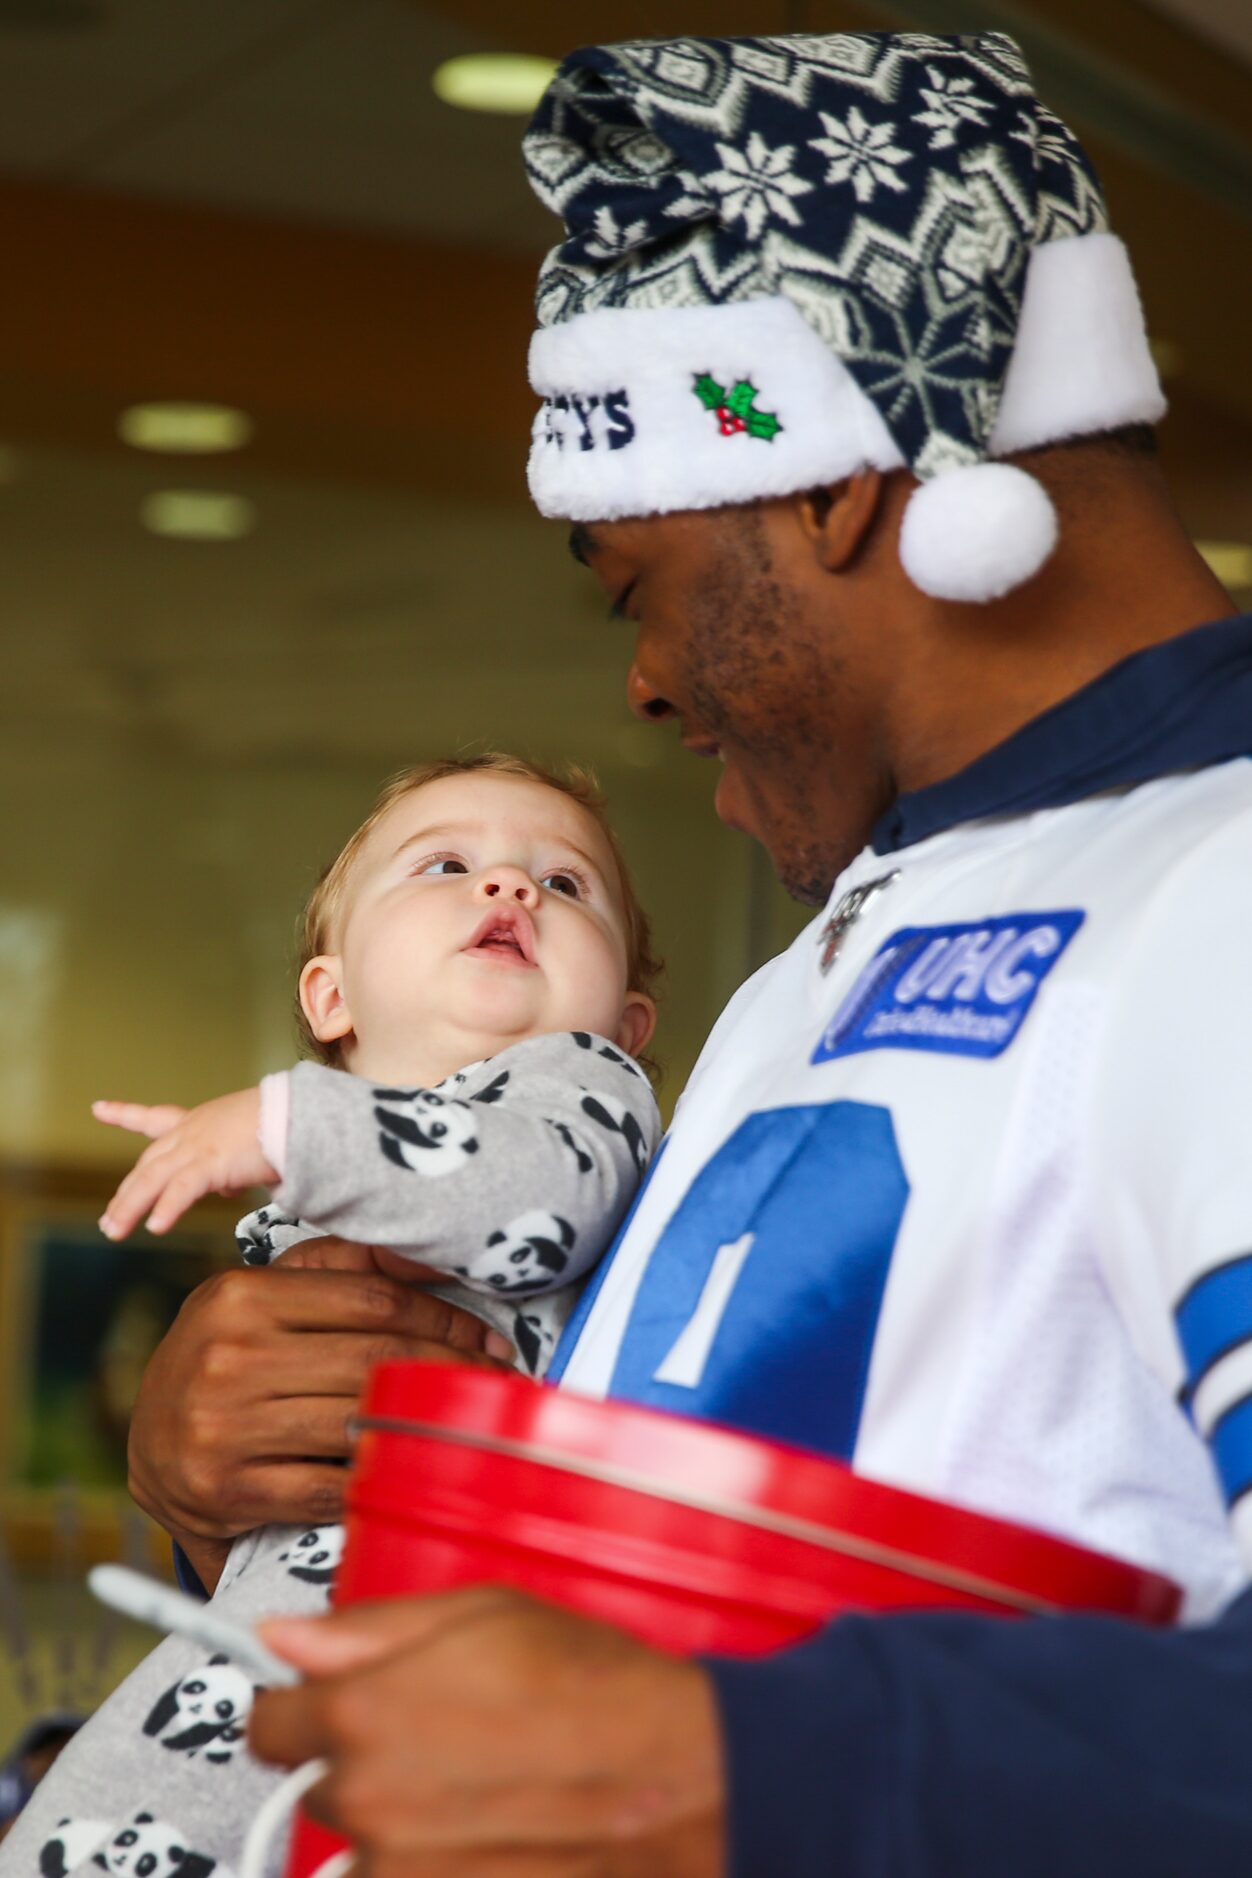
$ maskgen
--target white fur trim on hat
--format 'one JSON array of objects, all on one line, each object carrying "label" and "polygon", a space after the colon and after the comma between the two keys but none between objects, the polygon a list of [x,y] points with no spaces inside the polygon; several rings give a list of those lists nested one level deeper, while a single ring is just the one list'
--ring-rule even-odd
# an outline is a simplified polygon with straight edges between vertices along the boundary
[{"label": "white fur trim on hat", "polygon": [[1150,350],[1139,296],[1125,245],[1113,234],[1098,232],[1048,242],[1032,250],[1015,345],[990,441],[990,455],[1003,456],[1064,439],[1140,423],[1155,424],[1165,413],[1166,405]]},{"label": "white fur trim on hat", "polygon": [[[531,384],[545,401],[535,421],[529,467],[531,493],[542,513],[582,522],[717,506],[779,495],[844,477],[868,463],[887,470],[905,462],[874,405],[789,299],[778,296],[719,305],[655,309],[607,309],[578,315],[563,324],[534,333],[530,354]],[[770,438],[754,435],[747,427],[726,435],[715,410],[703,403],[696,387],[702,377],[731,390],[745,381],[756,389],[755,409],[778,418],[780,427]]]},{"label": "white fur trim on hat", "polygon": [[[843,478],[866,464],[888,471],[906,465],[877,408],[788,297],[778,296],[719,305],[592,311],[535,333],[530,350],[531,383],[544,402],[535,423],[529,466],[530,489],[542,513],[584,522],[716,506],[787,494]],[[991,455],[1004,455],[1068,437],[1159,419],[1165,408],[1126,251],[1112,234],[1094,233],[1049,241],[1031,253],[1018,334],[990,444]],[[746,383],[745,408],[779,420],[771,436],[726,424],[696,389],[702,377],[729,392]],[[1044,537],[1039,504],[1033,498],[1010,505],[1026,532],[1020,547],[1021,580],[1041,562],[1031,560]],[[952,486],[987,494],[994,509],[1005,501],[984,485],[962,480]],[[986,577],[998,582],[1010,558],[1002,543],[998,571]],[[961,473],[949,468],[931,480],[945,484]],[[931,539],[931,528],[918,521],[918,535]],[[971,543],[980,531],[971,516]]]}]

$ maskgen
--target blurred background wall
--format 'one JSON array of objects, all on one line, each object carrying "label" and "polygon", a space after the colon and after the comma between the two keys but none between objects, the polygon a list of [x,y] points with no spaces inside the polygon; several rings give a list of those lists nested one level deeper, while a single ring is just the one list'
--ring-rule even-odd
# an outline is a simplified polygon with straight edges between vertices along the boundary
[{"label": "blurred background wall", "polygon": [[[412,0],[0,0],[0,799],[0,1523],[20,1577],[0,1594],[0,1747],[37,1700],[90,1701],[142,1640],[94,1630],[75,1589],[84,1557],[150,1541],[125,1522],[120,1484],[127,1391],[181,1288],[232,1252],[229,1208],[205,1209],[164,1264],[150,1247],[111,1267],[91,1225],[128,1150],[87,1113],[100,1093],[193,1103],[290,1062],[290,939],[301,899],[390,769],[455,748],[492,745],[594,764],[606,785],[671,969],[660,1038],[669,1106],[724,998],[807,917],[784,901],[761,858],[711,818],[712,773],[623,709],[630,628],[607,624],[599,592],[527,503],[523,470],[532,407],[524,370],[534,266],[556,229],[527,191],[517,151],[524,114],[457,107],[431,83],[449,58],[506,52],[549,59],[590,38],[809,30],[1011,30],[1025,43],[1042,94],[1086,135],[1135,260],[1172,409],[1162,444],[1186,522],[1231,588],[1252,598],[1252,6],[1235,0],[631,0],[422,3]],[[156,437],[141,407],[173,403],[219,409]]]}]

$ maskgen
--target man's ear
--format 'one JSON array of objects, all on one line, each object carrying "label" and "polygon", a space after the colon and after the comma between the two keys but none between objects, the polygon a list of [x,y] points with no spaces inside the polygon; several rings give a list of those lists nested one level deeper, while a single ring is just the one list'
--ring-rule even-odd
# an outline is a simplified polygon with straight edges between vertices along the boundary
[{"label": "man's ear", "polygon": [[645,1049],[655,1030],[657,1015],[655,1002],[644,993],[632,991],[627,994],[621,1018],[613,1040],[621,1048],[635,1058]]},{"label": "man's ear", "polygon": [[871,533],[882,503],[885,476],[877,469],[866,467],[839,483],[803,492],[795,498],[801,528],[813,546],[820,566],[827,572],[836,573],[847,569],[861,552]]},{"label": "man's ear", "polygon": [[300,1004],[313,1035],[319,1042],[326,1043],[340,1039],[351,1033],[353,1026],[351,1015],[343,996],[341,961],[337,956],[325,955],[310,959],[300,974],[298,993]]}]

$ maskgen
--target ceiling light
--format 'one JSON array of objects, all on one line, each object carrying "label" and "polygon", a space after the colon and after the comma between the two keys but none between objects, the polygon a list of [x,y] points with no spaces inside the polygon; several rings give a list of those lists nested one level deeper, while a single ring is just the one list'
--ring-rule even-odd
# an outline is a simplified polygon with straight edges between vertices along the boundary
[{"label": "ceiling light", "polygon": [[456,57],[441,63],[432,76],[432,88],[443,102],[463,109],[490,112],[528,115],[533,112],[557,68],[556,61],[520,54],[476,54]]},{"label": "ceiling light", "polygon": [[126,443],[138,449],[188,454],[207,454],[235,450],[247,444],[253,433],[252,419],[244,412],[227,406],[200,403],[164,401],[134,405],[122,412],[117,423],[118,436]]},{"label": "ceiling light", "polygon": [[1219,582],[1227,588],[1252,588],[1252,544],[1229,540],[1197,540],[1195,546]]},{"label": "ceiling light", "polygon": [[216,541],[239,539],[252,531],[256,521],[256,507],[246,498],[233,493],[187,490],[165,490],[150,494],[141,505],[141,520],[146,528],[160,536],[183,540]]}]

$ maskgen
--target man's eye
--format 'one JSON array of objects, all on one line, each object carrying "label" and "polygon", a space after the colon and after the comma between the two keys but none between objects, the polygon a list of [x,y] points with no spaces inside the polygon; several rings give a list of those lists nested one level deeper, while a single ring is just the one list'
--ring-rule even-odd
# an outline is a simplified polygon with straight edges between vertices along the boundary
[{"label": "man's eye", "polygon": [[454,856],[434,856],[421,863],[416,871],[421,875],[467,874],[469,870],[465,862]]},{"label": "man's eye", "polygon": [[609,620],[623,620],[627,618],[627,607],[637,584],[637,580],[633,580],[623,587],[611,604],[608,615]]},{"label": "man's eye", "polygon": [[540,884],[555,892],[561,893],[575,899],[581,898],[584,890],[582,881],[578,876],[567,870],[554,870],[541,877]]}]

